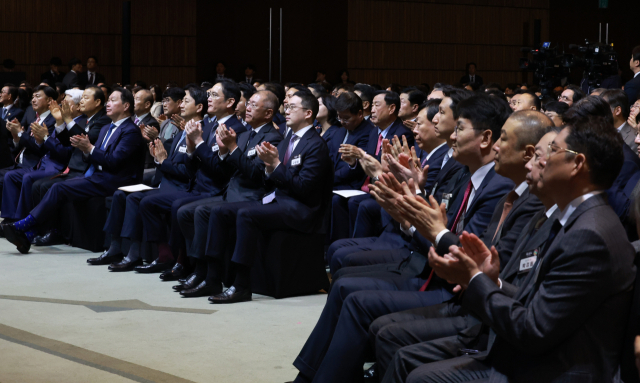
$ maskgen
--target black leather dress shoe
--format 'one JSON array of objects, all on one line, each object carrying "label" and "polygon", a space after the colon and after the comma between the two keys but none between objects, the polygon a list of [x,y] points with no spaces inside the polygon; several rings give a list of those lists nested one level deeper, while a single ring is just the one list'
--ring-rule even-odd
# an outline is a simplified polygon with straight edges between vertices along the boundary
[{"label": "black leather dress shoe", "polygon": [[185,290],[196,288],[200,283],[204,281],[204,278],[199,276],[194,273],[195,274],[191,274],[191,275],[185,283],[178,285],[176,285],[172,287],[174,291],[179,292]]},{"label": "black leather dress shoe", "polygon": [[184,277],[188,275],[188,271],[186,267],[179,263],[176,263],[172,269],[164,271],[160,276],[160,279],[164,281],[174,281]]},{"label": "black leather dress shoe", "polygon": [[134,272],[135,271],[139,273],[156,273],[164,271],[169,269],[173,266],[173,262],[167,262],[163,263],[157,262],[157,259],[151,263],[147,265],[138,266],[134,268]]},{"label": "black leather dress shoe", "polygon": [[16,246],[19,252],[23,254],[27,254],[30,250],[31,244],[29,240],[25,234],[21,231],[17,229],[13,223],[3,224],[1,225],[7,240]]},{"label": "black leather dress shoe", "polygon": [[125,260],[122,260],[122,261],[118,263],[114,263],[109,266],[108,269],[113,272],[118,272],[133,271],[134,267],[142,265],[143,263],[142,259],[140,259],[133,261],[129,262]]},{"label": "black leather dress shoe", "polygon": [[119,263],[124,257],[124,255],[120,253],[115,255],[108,255],[108,251],[104,251],[102,255],[96,258],[91,258],[87,259],[87,263],[91,265],[109,265],[115,263]]},{"label": "black leather dress shoe", "polygon": [[196,297],[209,296],[219,294],[222,292],[222,286],[220,283],[216,284],[208,284],[204,281],[194,288],[182,290],[180,293],[183,297]]},{"label": "black leather dress shoe", "polygon": [[237,290],[235,286],[232,286],[224,292],[210,297],[208,300],[212,303],[216,304],[231,303],[235,303],[248,301],[252,301],[252,293],[250,289],[242,290]]},{"label": "black leather dress shoe", "polygon": [[35,238],[35,246],[53,246],[58,245],[65,244],[65,239],[59,234],[55,232],[49,232],[43,236],[39,236]]}]

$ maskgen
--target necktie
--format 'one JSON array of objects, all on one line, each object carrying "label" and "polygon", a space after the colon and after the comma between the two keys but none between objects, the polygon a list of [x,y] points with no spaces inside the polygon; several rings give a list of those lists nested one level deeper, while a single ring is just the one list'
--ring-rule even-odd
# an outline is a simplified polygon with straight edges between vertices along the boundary
[{"label": "necktie", "polygon": [[476,82],[473,80],[475,80],[475,76],[473,75],[471,76],[470,77],[470,82],[472,83]]},{"label": "necktie", "polygon": [[297,135],[293,134],[291,138],[288,146],[287,151],[285,154],[284,161],[283,161],[285,165],[288,163],[288,159],[289,160],[293,150],[294,144],[298,137]]},{"label": "necktie", "polygon": [[[375,155],[378,156],[380,152],[382,142],[383,138],[382,134],[379,134]],[[362,187],[361,186],[361,190],[367,193],[369,192],[369,188],[368,186],[370,183],[370,177],[367,177]]]},{"label": "necktie", "polygon": [[375,154],[376,156],[379,155],[383,138],[382,134],[379,134],[376,150]]},{"label": "necktie", "polygon": [[8,109],[5,106],[3,109],[2,116],[3,121],[6,118],[7,112]]},{"label": "necktie", "polygon": [[91,73],[89,73],[89,84],[93,84],[93,74]]},{"label": "necktie", "polygon": [[218,127],[219,123],[218,125],[217,119],[212,126],[212,129],[207,142],[208,146],[212,147],[215,144],[216,140],[216,131]]},{"label": "necktie", "polygon": [[342,144],[348,143],[347,142],[347,141],[349,137],[349,131],[347,131],[343,140]]},{"label": "necktie", "polygon": [[503,225],[506,218],[512,209],[514,203],[517,199],[519,197],[515,190],[510,191],[508,194],[504,204],[503,209],[499,223],[496,231],[492,240],[495,243],[496,240],[500,238],[502,229],[502,225]]},{"label": "necktie", "polygon": [[[459,219],[466,210],[467,203],[469,198],[472,187],[472,183],[470,179],[464,195],[462,203],[458,212],[455,218],[451,227],[453,233],[457,235],[459,234],[457,228]],[[432,279],[434,272],[434,270],[432,270],[427,280],[419,290],[421,292],[426,291],[429,284]]]},{"label": "necktie", "polygon": [[[105,149],[109,139],[115,129],[116,125],[112,123],[109,129],[109,130],[105,136],[100,147],[101,151]],[[90,177],[95,171],[95,166],[96,165],[92,164],[91,165],[84,175],[85,178]]]},{"label": "necktie", "polygon": [[256,135],[256,134],[255,130],[252,130],[249,135],[249,137],[247,141],[246,147],[248,147],[249,146],[251,141],[253,140]]},{"label": "necktie", "polygon": [[134,121],[134,123],[138,126],[139,126],[140,120],[137,116]]}]

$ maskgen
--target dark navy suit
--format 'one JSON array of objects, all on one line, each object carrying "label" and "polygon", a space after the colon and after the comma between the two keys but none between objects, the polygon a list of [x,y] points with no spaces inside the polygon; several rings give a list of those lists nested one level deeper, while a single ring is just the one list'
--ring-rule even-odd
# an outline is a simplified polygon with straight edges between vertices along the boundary
[{"label": "dark navy suit", "polygon": [[[16,165],[14,169],[4,172],[2,194],[1,217],[18,220],[25,217],[32,208],[31,192],[31,188],[34,181],[40,178],[55,174],[57,169],[65,165],[45,155],[47,151],[44,146],[39,146],[31,135],[30,125],[21,136],[19,141],[13,152],[17,157],[24,148],[23,163]],[[49,135],[55,137],[55,118],[49,113],[40,124],[51,128]],[[42,177],[29,177],[26,175],[37,172]],[[20,194],[24,185],[24,193]],[[28,123],[35,122],[35,120]]]},{"label": "dark navy suit", "polygon": [[98,139],[92,153],[85,159],[95,171],[89,176],[75,178],[67,181],[54,184],[39,204],[30,213],[40,225],[46,221],[67,201],[78,201],[100,196],[104,197],[112,195],[119,187],[134,184],[141,182],[144,163],[144,157],[146,146],[140,130],[128,117],[111,133],[104,149],[102,149],[103,142],[111,129],[111,125],[106,125],[102,128]]},{"label": "dark navy suit", "polygon": [[[166,224],[162,216],[170,212],[171,222],[171,228],[168,242],[175,252],[184,245],[184,239],[178,223],[178,209],[185,204],[213,196],[222,195],[230,178],[218,165],[219,159],[215,132],[219,125],[217,118],[212,124],[205,123],[205,130],[203,130],[203,143],[198,146],[192,156],[187,156],[185,161],[186,167],[195,179],[195,184],[188,190],[183,190],[165,193],[158,193],[147,197],[141,201],[139,209],[144,228],[145,240],[149,242],[165,242]],[[224,123],[228,129],[232,129],[238,133],[246,130],[245,126],[232,114]]]},{"label": "dark navy suit", "polygon": [[[337,134],[341,133],[341,131],[346,130],[339,126],[331,125],[325,132],[321,137],[325,140],[330,151],[331,158],[335,158],[335,152],[334,154],[335,146],[332,144],[335,140]],[[318,135],[321,133],[321,128],[317,128]],[[339,149],[339,144],[338,147]]]},{"label": "dark navy suit", "polygon": [[[275,187],[275,201],[265,205],[260,201],[229,203],[216,206],[212,209],[210,222],[212,231],[210,236],[217,239],[228,238],[229,232],[236,227],[236,242],[232,262],[248,266],[252,266],[255,259],[263,247],[262,233],[266,230],[290,230],[306,233],[325,233],[327,216],[332,190],[333,168],[326,143],[318,134],[315,129],[310,128],[299,140],[288,161],[283,163],[291,138],[284,139],[278,146],[279,157],[281,162],[265,181],[269,187]],[[206,254],[222,260],[227,250],[222,246],[214,246],[207,249],[214,252]]]},{"label": "dark navy suit", "polygon": [[630,241],[634,241],[638,239],[635,221],[631,216],[630,211],[633,199],[632,194],[634,188],[640,178],[640,160],[637,154],[626,145],[623,145],[624,161],[622,168],[611,188],[606,191],[608,201],[611,206],[620,219],[626,231]]},{"label": "dark navy suit", "polygon": [[624,87],[624,91],[628,97],[629,105],[631,105],[637,100],[638,96],[640,93],[640,75],[638,75],[626,83]]},{"label": "dark navy suit", "polygon": [[[352,367],[358,364],[367,347],[367,331],[361,331],[361,327],[367,327],[374,318],[390,313],[440,303],[452,297],[451,288],[445,281],[434,276],[425,292],[417,292],[424,283],[428,273],[422,272],[422,276],[410,275],[421,268],[414,262],[408,261],[413,270],[408,267],[403,270],[396,269],[395,273],[360,274],[352,277],[344,277],[334,281],[327,303],[315,328],[294,364],[307,380],[339,382],[355,381],[362,374],[361,363],[358,371]],[[500,199],[514,187],[513,182],[496,174],[493,167],[484,178],[467,210],[463,229],[479,235],[484,231]],[[461,207],[464,193],[459,192],[448,212],[448,228],[452,230],[453,220]],[[460,174],[465,189],[470,176],[467,171]],[[345,352],[356,360],[343,360]],[[422,264],[422,268],[430,270],[425,260]],[[304,378],[299,378],[297,382],[304,382]],[[484,227],[480,224],[485,221]]]},{"label": "dark navy suit", "polygon": [[151,196],[179,191],[188,191],[193,175],[187,168],[185,163],[187,158],[185,131],[173,138],[167,158],[157,168],[157,178],[161,180],[159,188],[154,190],[132,193],[128,194],[119,190],[114,194],[109,215],[103,230],[109,234],[138,241],[143,240],[143,225],[139,210],[140,203]]},{"label": "dark navy suit", "polygon": [[[7,111],[5,115],[2,119],[5,121],[11,121],[15,119],[19,121],[21,121],[24,115],[24,111],[18,107],[17,106],[13,106]],[[0,113],[2,113],[2,108],[0,108]]]},{"label": "dark navy suit", "polygon": [[214,237],[210,236],[209,222],[211,217],[211,209],[218,204],[246,201],[259,201],[268,190],[263,180],[265,168],[264,164],[257,155],[255,147],[266,140],[276,147],[282,140],[282,136],[272,123],[268,123],[259,129],[258,133],[254,133],[253,129],[242,133],[237,136],[237,147],[232,153],[228,153],[223,160],[218,163],[219,168],[230,178],[226,191],[223,195],[208,198],[187,204],[181,207],[178,212],[179,225],[187,244],[187,255],[198,259],[204,256],[208,246],[219,246],[221,241],[217,241]]}]

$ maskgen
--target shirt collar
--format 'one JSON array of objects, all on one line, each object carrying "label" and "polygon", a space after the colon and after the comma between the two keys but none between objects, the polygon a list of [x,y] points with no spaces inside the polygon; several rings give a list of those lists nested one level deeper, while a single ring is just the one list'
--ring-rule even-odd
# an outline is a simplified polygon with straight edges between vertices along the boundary
[{"label": "shirt collar", "polygon": [[527,190],[528,186],[528,185],[525,180],[521,184],[516,187],[515,192],[516,192],[518,196],[522,196],[523,193]]},{"label": "shirt collar", "polygon": [[303,128],[298,131],[293,133],[295,135],[299,137],[300,138],[302,138],[307,131],[313,128],[313,125],[309,125],[304,128]]},{"label": "shirt collar", "polygon": [[149,113],[146,113],[141,116],[136,116],[134,115],[133,119],[134,121],[137,117],[139,120],[139,121],[143,121]]},{"label": "shirt collar", "polygon": [[87,71],[87,75],[94,74],[95,76],[95,72],[89,71]]},{"label": "shirt collar", "polygon": [[594,192],[587,193],[577,198],[572,201],[566,206],[564,210],[560,212],[560,216],[559,221],[562,226],[564,226],[569,218],[572,214],[578,207],[581,204],[590,198],[599,194],[603,191],[592,191]]},{"label": "shirt collar", "polygon": [[50,111],[48,109],[47,111],[43,113],[39,116],[40,118],[41,123],[43,121],[50,115]]},{"label": "shirt collar", "polygon": [[634,78],[638,76],[640,74],[640,70],[638,73],[637,71],[634,75]]},{"label": "shirt collar", "polygon": [[558,207],[557,204],[554,204],[552,207],[547,210],[545,214],[548,217],[546,218],[550,218],[552,214],[556,211]]},{"label": "shirt collar", "polygon": [[440,148],[444,145],[446,145],[446,142],[443,142],[443,143],[435,148],[430,152],[428,154],[426,158],[426,160],[429,160],[434,153]]},{"label": "shirt collar", "polygon": [[262,128],[268,124],[269,123],[266,123],[256,128],[252,128],[253,131],[257,134]]},{"label": "shirt collar", "polygon": [[620,125],[617,129],[618,132],[622,132],[621,131],[626,124],[626,122],[622,122],[624,123]]},{"label": "shirt collar", "polygon": [[74,118],[73,117],[73,121],[75,121],[83,116],[84,115],[80,115]]},{"label": "shirt collar", "polygon": [[381,134],[383,138],[386,138],[386,136],[389,131],[389,127],[391,127],[395,121],[393,121],[383,130],[381,130],[378,126],[378,133],[380,136]]},{"label": "shirt collar", "polygon": [[491,161],[480,168],[471,176],[471,180],[473,187],[474,190],[478,190],[479,187],[482,183],[485,177],[491,169],[495,166],[495,162]]},{"label": "shirt collar", "polygon": [[219,124],[223,124],[224,123],[228,120],[234,115],[231,114],[227,116],[222,118],[218,121]]},{"label": "shirt collar", "polygon": [[114,123],[115,126],[118,127],[125,121],[128,119],[131,119],[131,117],[126,117],[124,118],[119,120],[115,122]]},{"label": "shirt collar", "polygon": [[3,107],[3,109],[8,110],[12,108],[13,106],[13,104],[9,104],[9,105]]},{"label": "shirt collar", "polygon": [[370,116],[370,115],[364,117],[365,120],[369,120]]}]

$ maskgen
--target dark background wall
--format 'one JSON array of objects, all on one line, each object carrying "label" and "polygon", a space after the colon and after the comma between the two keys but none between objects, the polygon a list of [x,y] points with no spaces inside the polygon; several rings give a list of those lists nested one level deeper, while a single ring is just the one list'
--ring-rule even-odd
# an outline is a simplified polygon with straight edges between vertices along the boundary
[{"label": "dark background wall", "polygon": [[[406,84],[437,81],[455,83],[464,73],[465,63],[475,61],[485,82],[497,81],[502,84],[532,79],[518,69],[519,47],[532,45],[536,39],[536,20],[539,20],[539,40],[562,44],[583,43],[585,38],[597,40],[597,22],[610,23],[610,39],[619,53],[623,76],[630,77],[627,63],[631,48],[640,42],[633,28],[640,6],[640,2],[610,0],[608,9],[598,9],[598,0],[519,0],[307,0],[233,1],[211,0],[131,0],[131,81],[144,80],[149,84],[174,81],[180,84],[214,78],[216,61],[225,61],[228,76],[240,79],[247,63],[257,66],[257,77],[268,81],[271,62],[271,80],[312,82],[318,69],[327,70],[329,82],[337,82],[341,71],[348,67],[353,81],[386,85],[392,82]],[[59,56],[65,63],[74,56],[84,60],[90,55],[99,56],[100,70],[110,83],[122,81],[122,0],[83,1],[3,0],[0,15],[0,60],[12,57],[30,82],[37,83],[52,56]],[[279,40],[282,21],[282,46]],[[269,35],[270,10],[272,27]],[[268,56],[271,41],[271,61]]]}]

